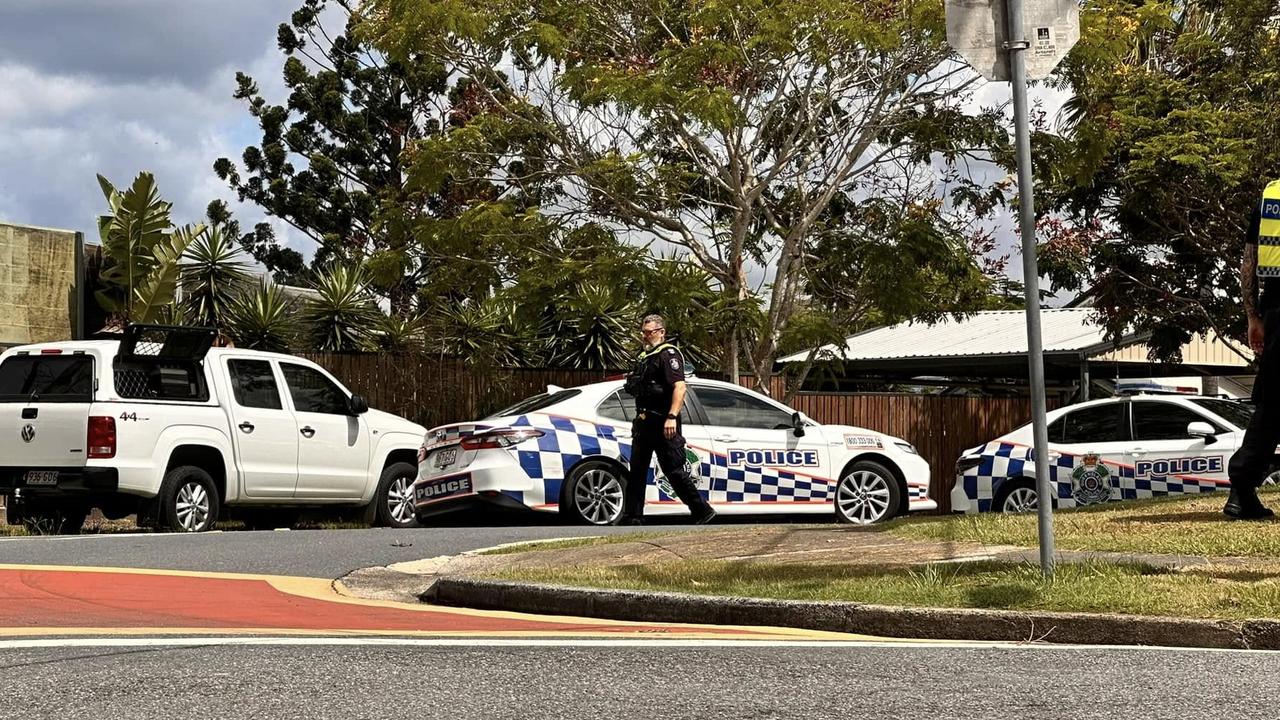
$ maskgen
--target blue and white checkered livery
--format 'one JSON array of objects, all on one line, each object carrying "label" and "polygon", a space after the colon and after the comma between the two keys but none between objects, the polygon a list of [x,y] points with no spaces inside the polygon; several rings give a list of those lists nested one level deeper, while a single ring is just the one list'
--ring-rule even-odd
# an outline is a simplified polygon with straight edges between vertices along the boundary
[{"label": "blue and white checkered livery", "polygon": [[[848,522],[873,522],[910,511],[934,509],[937,503],[929,497],[929,467],[908,442],[872,431],[848,426],[823,426],[769,398],[731,384],[690,377],[682,417],[687,465],[702,493],[719,514],[833,513]],[[634,402],[624,391],[620,380],[567,389],[553,388],[482,421],[438,427],[426,433],[415,494],[419,515],[480,501],[547,512],[566,512],[579,521],[608,525],[619,520],[630,455]],[[646,515],[688,514],[661,473],[651,466],[647,472]]]},{"label": "blue and white checkered livery", "polygon": [[[1229,488],[1227,468],[1252,416],[1252,406],[1225,398],[1190,395],[1134,395],[1082,403],[1048,413],[1049,461],[1048,476],[1054,490],[1053,506],[1061,508],[1180,494],[1201,494]],[[956,463],[956,482],[951,492],[952,509],[957,512],[1023,512],[1038,508],[1032,429],[1029,424],[992,441],[966,451]]]}]

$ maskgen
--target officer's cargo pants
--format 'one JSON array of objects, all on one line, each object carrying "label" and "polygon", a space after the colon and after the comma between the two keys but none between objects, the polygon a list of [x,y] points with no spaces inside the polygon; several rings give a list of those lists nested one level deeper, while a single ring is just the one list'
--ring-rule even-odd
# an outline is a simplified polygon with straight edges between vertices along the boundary
[{"label": "officer's cargo pants", "polygon": [[1253,489],[1261,485],[1275,461],[1277,446],[1280,442],[1280,310],[1267,311],[1264,320],[1264,351],[1258,361],[1259,367],[1252,395],[1255,410],[1240,446],[1229,462],[1228,472],[1232,487],[1239,489]]},{"label": "officer's cargo pants", "polygon": [[693,480],[685,468],[685,441],[682,435],[682,423],[678,418],[676,433],[671,439],[664,437],[665,416],[654,413],[642,413],[632,424],[632,447],[629,466],[629,474],[625,490],[623,519],[638,519],[643,518],[648,471],[652,457],[656,454],[659,467],[680,499],[696,516],[709,510],[709,505],[701,496]]}]

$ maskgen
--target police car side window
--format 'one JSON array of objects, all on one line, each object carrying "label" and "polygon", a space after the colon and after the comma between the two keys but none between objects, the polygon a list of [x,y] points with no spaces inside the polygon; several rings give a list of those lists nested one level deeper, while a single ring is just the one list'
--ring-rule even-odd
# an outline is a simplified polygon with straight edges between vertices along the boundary
[{"label": "police car side window", "polygon": [[1125,417],[1125,403],[1115,402],[1080,409],[1067,414],[1064,418],[1063,436],[1061,442],[1069,444],[1115,442],[1128,440],[1129,435]]},{"label": "police car side window", "polygon": [[[1194,422],[1205,422],[1217,426],[1208,419],[1189,409],[1169,402],[1135,401],[1133,405],[1133,428],[1134,440],[1175,440],[1192,438],[1186,432],[1188,424]],[[1220,432],[1224,428],[1216,427]]]},{"label": "police car side window", "polygon": [[630,423],[634,418],[634,401],[630,396],[619,390],[606,398],[598,408],[598,414],[606,418]]},{"label": "police car side window", "polygon": [[791,427],[791,415],[763,401],[744,393],[723,388],[698,385],[695,390],[697,398],[706,414],[710,425],[754,429],[773,429]]}]

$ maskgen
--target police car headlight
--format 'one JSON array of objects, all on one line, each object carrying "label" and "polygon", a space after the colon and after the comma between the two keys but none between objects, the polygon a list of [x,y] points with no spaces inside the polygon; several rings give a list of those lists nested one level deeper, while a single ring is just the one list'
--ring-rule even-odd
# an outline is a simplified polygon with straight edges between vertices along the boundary
[{"label": "police car headlight", "polygon": [[956,470],[957,474],[963,474],[964,472],[981,464],[982,460],[981,456],[961,456],[956,463]]},{"label": "police car headlight", "polygon": [[917,455],[919,454],[916,448],[912,444],[905,442],[895,442],[895,446],[904,452]]}]

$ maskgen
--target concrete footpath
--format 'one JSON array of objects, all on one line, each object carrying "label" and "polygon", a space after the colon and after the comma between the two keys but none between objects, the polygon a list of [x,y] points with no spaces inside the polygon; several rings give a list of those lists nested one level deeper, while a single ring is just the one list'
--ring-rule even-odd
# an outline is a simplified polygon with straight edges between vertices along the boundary
[{"label": "concrete footpath", "polygon": [[[339,591],[364,598],[421,602],[480,609],[655,622],[778,626],[904,638],[1248,649],[1280,649],[1280,621],[1267,619],[1239,621],[1185,619],[1121,615],[876,606],[862,603],[773,600],[670,593],[574,588],[492,580],[485,577],[508,570],[576,566],[652,565],[679,560],[704,560],[832,565],[914,566],[933,563],[978,561],[1039,562],[1036,549],[962,542],[906,541],[876,529],[823,525],[745,526],[695,532],[639,536],[631,541],[500,554],[470,553],[356,571],[334,583]],[[1208,566],[1245,567],[1259,559],[1087,552],[1059,552],[1059,562],[1105,559],[1176,568]]]}]

